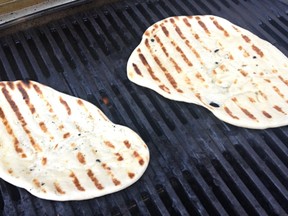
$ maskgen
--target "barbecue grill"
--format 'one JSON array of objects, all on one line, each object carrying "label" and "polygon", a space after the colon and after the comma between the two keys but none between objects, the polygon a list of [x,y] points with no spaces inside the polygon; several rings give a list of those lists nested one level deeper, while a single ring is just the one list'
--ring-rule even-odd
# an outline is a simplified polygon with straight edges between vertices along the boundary
[{"label": "barbecue grill", "polygon": [[96,105],[115,123],[125,125],[136,131],[148,145],[151,155],[151,160],[147,170],[138,182],[122,191],[90,200],[61,202],[43,200],[33,196],[25,190],[14,186],[0,179],[0,215],[121,215],[278,215],[288,215],[288,127],[263,130],[253,130],[232,126],[221,121],[203,107],[195,105],[168,100],[150,90],[131,83],[126,77],[126,64],[130,54],[140,41],[143,33],[150,25],[168,16],[210,14],[220,16],[250,31],[272,43],[288,57],[288,2],[277,0],[176,0],[125,0],[110,2],[98,7],[94,1],[87,2],[65,15],[65,11],[72,10],[68,6],[57,13],[50,10],[49,15],[54,19],[41,21],[41,16],[34,16],[2,28],[2,35],[0,39],[0,80],[34,80],[49,86],[59,91],[82,98]]}]

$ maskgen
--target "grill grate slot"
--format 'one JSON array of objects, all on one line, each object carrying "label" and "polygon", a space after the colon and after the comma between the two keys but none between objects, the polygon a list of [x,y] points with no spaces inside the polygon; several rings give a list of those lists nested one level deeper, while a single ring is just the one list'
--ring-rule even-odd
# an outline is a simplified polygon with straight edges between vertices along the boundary
[{"label": "grill grate slot", "polygon": [[[35,44],[31,38],[25,38],[25,40],[23,35],[21,38],[21,39],[23,47],[27,53],[27,57],[29,58],[29,63],[30,61],[33,68],[34,66],[35,76],[36,77],[34,77],[36,81],[43,77],[47,78],[48,77],[50,76],[50,73],[41,56],[35,45]],[[41,73],[37,72],[40,71],[41,71]]]},{"label": "grill grate slot", "polygon": [[[190,172],[184,172],[185,177],[190,186],[197,196],[198,196],[201,203],[204,207],[206,211],[207,211],[209,215],[227,215],[227,212],[217,203],[213,202],[215,198],[211,200],[211,198],[212,196],[207,192],[205,188],[203,190],[203,184],[202,182],[200,183],[194,178]],[[192,174],[195,175],[195,173]]]},{"label": "grill grate slot", "polygon": [[239,205],[237,200],[236,199],[235,201],[233,196],[231,196],[230,191],[225,184],[222,183],[222,179],[218,177],[218,173],[214,172],[215,171],[211,169],[212,167],[208,170],[205,166],[201,165],[197,165],[198,168],[201,174],[207,183],[211,188],[213,192],[222,205],[225,210],[227,211],[228,215],[241,215],[246,214],[243,208]]},{"label": "grill grate slot", "polygon": [[[223,167],[218,160],[213,160],[212,163],[214,167],[225,182],[225,183],[229,188],[233,194],[234,194],[238,201],[245,210],[246,211],[248,215],[264,215],[264,211],[255,205],[252,204],[257,202],[253,196],[246,191],[248,190],[243,183],[238,180],[235,176],[234,171],[228,170],[231,172],[227,173],[227,171]],[[231,155],[228,151],[223,153],[224,156],[227,161],[231,161]],[[245,190],[241,190],[238,185],[241,185],[241,188],[245,188]],[[232,171],[233,173],[233,178],[231,175]]]},{"label": "grill grate slot", "polygon": [[[264,183],[261,174],[258,173],[259,171],[259,167],[255,161],[243,147],[239,145],[239,146],[236,147],[236,149],[243,158],[252,169],[256,173],[254,174],[250,173],[251,177],[250,176],[246,176],[246,179],[242,179],[250,190],[254,192],[254,195],[261,205],[266,211],[269,215],[273,214],[277,214],[280,212],[276,210],[279,209],[279,208],[276,201],[272,198],[272,195],[268,190],[263,184]],[[247,174],[242,173],[242,176],[244,176]],[[240,170],[242,171],[246,172],[244,170]],[[282,212],[284,212],[283,209]]]},{"label": "grill grate slot", "polygon": [[51,45],[50,41],[47,38],[45,33],[41,31],[36,32],[36,33],[43,45],[46,50],[49,57],[50,60],[51,58],[51,61],[54,67],[57,72],[62,73],[64,69],[63,68],[58,58],[56,57],[55,52],[53,49],[55,46]]},{"label": "grill grate slot", "polygon": [[59,34],[55,28],[51,28],[50,30],[53,38],[54,40],[57,44],[57,45],[61,51],[65,59],[68,63],[70,67],[70,68],[74,69],[76,68],[76,64],[75,62],[67,50],[61,36]]},{"label": "grill grate slot", "polygon": [[79,47],[77,42],[78,40],[74,38],[70,31],[67,27],[68,26],[62,26],[62,29],[65,35],[65,37],[64,36],[63,34],[62,38],[65,38],[66,36],[67,41],[69,41],[69,43],[73,48],[75,52],[78,56],[82,63],[82,64],[86,65],[87,64],[87,60],[82,51]]},{"label": "grill grate slot", "polygon": [[122,41],[118,41],[116,42],[115,36],[112,36],[111,32],[113,33],[113,31],[108,31],[111,30],[106,27],[107,26],[107,22],[103,22],[107,20],[105,19],[101,16],[103,14],[99,13],[99,16],[94,17],[95,20],[98,25],[101,29],[102,34],[104,33],[108,40],[111,44],[116,50],[120,50],[119,43]]},{"label": "grill grate slot", "polygon": [[4,60],[4,63],[6,67],[6,74],[10,72],[8,71],[13,71],[15,76],[15,79],[23,79],[22,74],[21,74],[18,66],[13,55],[11,50],[9,46],[5,45],[1,48],[3,48],[3,53],[6,58],[2,60]]},{"label": "grill grate slot", "polygon": [[[25,69],[26,70],[23,70],[28,72],[28,76],[27,76],[23,79],[28,79],[28,77],[33,80],[37,80],[37,76],[35,71],[31,63],[28,58],[28,56],[24,48],[23,47],[22,43],[18,42],[16,42],[16,46],[15,44],[18,54],[19,52],[19,58],[18,56],[17,60],[18,58],[23,60],[23,65]],[[19,65],[19,62],[18,63]]]},{"label": "grill grate slot", "polygon": [[[208,214],[201,204],[200,205],[200,201],[199,201],[194,193],[191,195],[194,197],[190,197],[192,196],[187,193],[189,193],[186,188],[183,187],[177,178],[171,178],[170,180],[171,184],[178,196],[190,215],[199,215]],[[183,174],[184,177],[185,175],[185,173],[181,173]],[[167,195],[168,197],[168,194]]]},{"label": "grill grate slot", "polygon": [[[124,47],[129,45],[129,41],[133,40],[127,35],[126,30],[122,23],[115,17],[117,15],[112,16],[113,12],[112,10],[108,9],[109,10],[105,11],[105,15],[112,26],[119,35],[119,36],[123,42],[125,46]],[[118,42],[117,44],[119,44]]]},{"label": "grill grate slot", "polygon": [[[0,68],[1,72],[0,77],[1,81],[8,80],[8,76],[6,72],[3,64],[1,58],[0,60]],[[1,48],[0,51],[1,53]]]}]

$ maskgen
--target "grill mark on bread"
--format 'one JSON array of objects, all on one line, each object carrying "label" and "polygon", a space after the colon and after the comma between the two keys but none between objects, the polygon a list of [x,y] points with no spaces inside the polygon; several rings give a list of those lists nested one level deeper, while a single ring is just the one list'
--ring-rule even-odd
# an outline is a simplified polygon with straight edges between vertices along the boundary
[{"label": "grill mark on bread", "polygon": [[135,72],[139,75],[143,77],[143,76],[140,70],[136,64],[134,62],[132,65],[134,69]]},{"label": "grill mark on bread", "polygon": [[44,167],[47,163],[47,158],[45,157],[43,157],[41,162]]},{"label": "grill mark on bread", "polygon": [[84,105],[83,101],[80,99],[79,100],[78,98],[77,103],[79,106],[84,106],[82,107],[86,108]]},{"label": "grill mark on bread", "polygon": [[245,77],[248,75],[248,72],[247,72],[242,69],[239,70],[241,74]]},{"label": "grill mark on bread", "polygon": [[174,89],[175,89],[180,93],[184,92],[182,90],[178,88],[178,84],[177,83],[173,77],[162,64],[160,60],[159,61],[158,57],[154,56],[154,58],[153,56],[154,60],[164,73],[167,79]]},{"label": "grill mark on bread", "polygon": [[196,72],[195,77],[200,80],[200,81],[205,82],[205,80],[201,74],[202,73]]},{"label": "grill mark on bread", "polygon": [[180,28],[176,25],[174,20],[172,19],[173,20],[169,20],[172,22],[175,29],[175,30],[180,37],[185,43],[186,45],[193,53],[203,66],[203,64],[204,64],[200,56],[200,55],[194,47],[193,48],[189,40],[185,37]]},{"label": "grill mark on bread", "polygon": [[240,106],[241,107],[239,107],[244,114],[248,117],[253,120],[258,121],[256,117],[250,112],[245,108]]},{"label": "grill mark on bread", "polygon": [[164,52],[165,56],[169,57],[169,52],[168,54],[167,50],[161,40],[157,35],[155,35],[155,39],[156,41],[159,45],[163,52]]},{"label": "grill mark on bread", "polygon": [[192,44],[191,46],[190,41],[186,39],[185,42],[186,45],[191,49],[193,53],[200,62],[203,66],[204,64],[202,60],[200,55],[194,47],[192,47]]},{"label": "grill mark on bread", "polygon": [[49,102],[45,99],[43,94],[40,88],[35,84],[33,84],[33,87],[36,92],[41,99],[45,102],[49,112],[52,113],[54,112],[53,108]]},{"label": "grill mark on bread", "polygon": [[115,186],[117,186],[121,184],[121,183],[118,179],[114,178],[112,178],[112,180]]},{"label": "grill mark on bread", "polygon": [[233,112],[226,106],[224,106],[224,111],[230,116],[234,119],[240,120],[239,119],[237,116],[233,115]]},{"label": "grill mark on bread", "polygon": [[[77,99],[77,103],[79,106],[85,110],[85,114],[87,114],[89,120],[95,120],[88,109],[87,108],[83,102],[83,100],[81,99]],[[100,115],[105,121],[109,121],[109,120],[99,109],[97,110]],[[79,126],[78,127],[77,123],[74,123],[78,131],[81,132],[81,130]]]},{"label": "grill mark on bread", "polygon": [[178,73],[181,73],[182,71],[181,67],[179,66],[175,60],[171,57],[169,58],[170,62],[173,62],[171,63],[175,66],[174,67]]},{"label": "grill mark on bread", "polygon": [[183,18],[183,22],[185,23],[187,27],[191,28],[191,24],[189,22],[187,18]]},{"label": "grill mark on bread", "polygon": [[197,33],[193,32],[191,27],[192,27],[187,18],[184,18],[183,21],[188,28],[195,39],[200,43],[201,43],[201,46],[208,51],[210,51],[210,50],[209,48],[205,46],[200,38],[200,37]]},{"label": "grill mark on bread", "polygon": [[273,90],[282,98],[284,99],[285,97],[286,96],[282,93],[281,92],[279,88],[275,86],[273,86]]},{"label": "grill mark on bread", "polygon": [[41,186],[40,182],[36,179],[33,179],[33,184],[38,188],[42,187]]},{"label": "grill mark on bread", "polygon": [[273,108],[279,112],[285,115],[286,115],[286,111],[285,113],[282,108],[277,105],[274,105]]},{"label": "grill mark on bread", "polygon": [[34,179],[32,180],[34,185],[36,186],[34,187],[41,189],[42,192],[46,193],[47,191],[45,189],[41,188],[42,186],[38,179]]},{"label": "grill mark on bread", "polygon": [[120,153],[115,153],[116,158],[117,156],[117,161],[123,161],[124,159]]},{"label": "grill mark on bread", "polygon": [[201,95],[199,94],[201,93],[196,93],[194,94],[196,98],[200,101],[202,102],[200,103],[206,104],[202,99]]},{"label": "grill mark on bread", "polygon": [[266,100],[268,99],[267,95],[261,91],[260,90],[258,91],[261,96]]},{"label": "grill mark on bread", "polygon": [[134,151],[133,154],[134,157],[138,159],[138,163],[142,166],[144,165],[144,160],[143,159],[137,151]]},{"label": "grill mark on bread", "polygon": [[40,87],[35,84],[33,84],[34,91],[35,90],[38,94],[39,95],[43,95],[42,91],[40,90],[42,89],[38,88]]},{"label": "grill mark on bread", "polygon": [[61,187],[59,184],[60,183],[54,182],[54,186],[56,190],[58,193],[64,195],[62,194],[66,194],[66,193]]},{"label": "grill mark on bread", "polygon": [[74,172],[71,171],[70,175],[68,176],[72,178],[72,181],[76,188],[80,191],[85,191],[85,190],[80,183],[79,179],[77,177],[74,173]]},{"label": "grill mark on bread", "polygon": [[[107,122],[111,121],[105,116],[101,110],[98,110],[98,112],[103,119],[104,120]],[[89,112],[89,118],[92,119],[94,118],[92,116]]]},{"label": "grill mark on bread", "polygon": [[39,121],[39,126],[44,133],[48,132],[47,131],[47,128],[44,122],[42,120],[40,123]]},{"label": "grill mark on bread", "polygon": [[253,120],[257,121],[258,122],[257,118],[250,112],[249,111],[249,110],[243,107],[239,106],[237,102],[238,102],[237,98],[235,97],[231,98],[231,99],[235,104],[236,102],[236,104],[246,116]]},{"label": "grill mark on bread", "polygon": [[102,163],[102,166],[105,170],[110,172],[111,170],[112,169],[108,166],[107,165],[106,163]]},{"label": "grill mark on bread", "polygon": [[[265,56],[264,55],[264,54],[261,49],[256,46],[257,45],[252,44],[252,46],[251,46],[253,50],[254,51],[261,57]],[[244,39],[246,43],[250,43],[251,41],[251,39],[246,35],[241,34],[242,38]],[[244,54],[247,55],[247,52]]]},{"label": "grill mark on bread", "polygon": [[257,46],[253,44],[252,47],[252,48],[257,54],[258,55],[261,57],[265,56],[264,55],[264,54],[261,49],[257,47]]},{"label": "grill mark on bread", "polygon": [[125,139],[124,144],[126,147],[126,148],[130,149],[131,145],[129,141],[127,139],[126,141]]},{"label": "grill mark on bread", "polygon": [[180,47],[173,41],[171,41],[171,44],[175,47],[176,51],[180,54],[185,63],[190,67],[194,66],[193,65],[192,63],[188,58]]},{"label": "grill mark on bread", "polygon": [[266,83],[271,83],[271,80],[267,79],[264,79],[264,81],[268,82]]},{"label": "grill mark on bread", "polygon": [[279,79],[287,86],[288,86],[288,80],[285,80],[282,76],[278,76]]},{"label": "grill mark on bread", "polygon": [[[64,134],[63,135],[64,140],[65,139],[71,136],[72,135],[68,132]],[[64,126],[63,125],[63,127],[64,127]]]},{"label": "grill mark on bread", "polygon": [[160,87],[159,88],[166,92],[166,93],[171,94],[170,89],[163,84],[158,86]]},{"label": "grill mark on bread", "polygon": [[67,101],[65,101],[60,95],[59,99],[60,103],[64,106],[66,110],[68,115],[71,115],[71,109],[68,104]]},{"label": "grill mark on bread", "polygon": [[166,78],[172,86],[177,91],[180,93],[184,92],[182,90],[178,88],[178,84],[177,83],[173,77],[168,71],[164,65],[163,67],[163,65],[157,56],[153,54],[153,52],[149,43],[148,39],[146,39],[145,42],[145,44],[152,56],[157,65],[158,65],[163,72]]},{"label": "grill mark on bread", "polygon": [[244,57],[249,57],[250,56],[249,52],[247,52],[241,45],[237,47],[239,48],[238,49],[241,51],[242,51]]},{"label": "grill mark on bread", "polygon": [[169,58],[170,62],[172,62],[172,63],[174,67],[178,73],[182,72],[182,69],[181,68],[173,58],[169,56],[169,52],[168,54],[167,50],[161,40],[157,35],[155,35],[155,39],[156,41],[159,45],[163,52],[164,52],[165,56]]},{"label": "grill mark on bread", "polygon": [[217,22],[214,18],[210,18],[212,21],[213,19],[213,24],[221,31],[223,32],[225,37],[229,37],[229,33]]},{"label": "grill mark on bread", "polygon": [[19,121],[20,121],[22,127],[28,137],[31,144],[35,150],[39,152],[42,151],[41,147],[39,146],[31,135],[31,131],[27,128],[27,124],[24,118],[17,105],[13,100],[8,90],[4,87],[3,89],[2,87],[2,92],[10,106],[14,112],[14,113]]},{"label": "grill mark on bread", "polygon": [[35,108],[33,104],[31,104],[30,98],[26,91],[23,87],[21,83],[19,83],[21,82],[17,83],[17,87],[20,92],[21,93],[24,100],[27,105],[28,106],[31,113],[34,114],[36,110],[35,109]]},{"label": "grill mark on bread", "polygon": [[151,67],[148,63],[146,59],[142,53],[139,53],[139,57],[143,65],[145,66],[149,73],[152,79],[158,82],[161,82],[157,76],[156,76]]},{"label": "grill mark on bread", "polygon": [[77,153],[77,158],[80,163],[84,165],[86,164],[85,156],[80,152]]},{"label": "grill mark on bread", "polygon": [[7,170],[9,174],[13,174],[13,170],[10,168]]},{"label": "grill mark on bread", "polygon": [[251,103],[255,103],[256,101],[254,98],[250,97],[248,97],[248,99]]},{"label": "grill mark on bread", "polygon": [[202,27],[200,28],[203,28],[206,34],[210,35],[210,32],[204,22],[202,22],[200,17],[197,16],[196,19],[198,20],[198,24]]},{"label": "grill mark on bread", "polygon": [[106,163],[102,163],[102,166],[111,177],[112,181],[116,187],[117,186],[121,184],[121,183],[118,179],[114,177],[114,175],[111,170],[111,169]]},{"label": "grill mark on bread", "polygon": [[163,32],[166,36],[167,37],[169,37],[169,32],[165,26],[161,25],[161,28]]},{"label": "grill mark on bread", "polygon": [[15,89],[14,82],[8,82],[7,84],[13,91]]},{"label": "grill mark on bread", "polygon": [[16,136],[15,136],[14,132],[5,115],[1,107],[0,108],[0,117],[2,121],[2,122],[4,125],[7,132],[13,139],[14,148],[17,153],[21,155],[22,158],[26,158],[27,156],[24,152],[24,150],[20,147],[20,143]]},{"label": "grill mark on bread", "polygon": [[[183,51],[175,42],[175,41],[170,40],[170,42],[176,50],[180,55],[186,64],[191,67],[192,65],[193,67],[193,65],[189,59],[187,57]],[[162,25],[162,27],[165,27],[164,29],[166,29],[164,30],[168,32],[164,32],[164,34],[167,35],[165,36],[169,38],[169,33],[168,31],[165,26]],[[163,28],[161,29],[164,31]]]},{"label": "grill mark on bread", "polygon": [[269,119],[273,117],[267,112],[263,110],[262,113],[265,117],[269,118]]},{"label": "grill mark on bread", "polygon": [[130,179],[133,179],[135,175],[135,173],[129,172],[128,171],[128,175]]},{"label": "grill mark on bread", "polygon": [[115,146],[109,141],[104,141],[104,144],[110,148],[113,148],[114,150]]},{"label": "grill mark on bread", "polygon": [[[52,106],[49,102],[44,96],[44,95],[38,85],[34,84],[32,85],[34,89],[40,98],[45,104],[48,110],[52,115],[51,118],[52,116],[53,121],[57,121],[59,120],[57,115],[54,112],[54,110]],[[64,128],[64,125],[62,124],[58,127],[61,132]],[[50,137],[53,139],[53,136]],[[45,129],[43,128],[45,127],[41,128],[41,129]],[[67,136],[66,134],[65,136]]]},{"label": "grill mark on bread", "polygon": [[95,176],[92,170],[90,169],[88,169],[87,172],[88,177],[89,177],[94,184],[98,190],[103,190],[104,188],[103,186]]},{"label": "grill mark on bread", "polygon": [[247,35],[241,34],[242,38],[244,39],[246,43],[250,43],[251,40]]}]

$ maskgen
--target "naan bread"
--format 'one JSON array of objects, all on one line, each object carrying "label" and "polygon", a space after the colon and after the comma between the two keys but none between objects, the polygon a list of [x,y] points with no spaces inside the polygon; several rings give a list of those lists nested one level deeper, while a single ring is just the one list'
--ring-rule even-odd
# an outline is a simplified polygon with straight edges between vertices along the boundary
[{"label": "naan bread", "polygon": [[43,199],[56,200],[82,200],[97,197],[124,189],[139,179],[147,167],[149,160],[149,151],[146,145],[136,133],[127,127],[114,124],[95,106],[81,99],[67,95],[35,82],[13,81],[15,82],[0,82],[0,177],[12,184],[26,189],[34,195]]},{"label": "naan bread", "polygon": [[288,125],[288,64],[287,57],[271,44],[248,31],[220,17],[207,15],[205,16],[187,16],[171,17],[158,22],[147,29],[144,34],[141,42],[133,52],[128,60],[127,69],[128,78],[134,83],[154,90],[165,97],[174,100],[197,104],[209,109],[215,116],[224,121],[237,126],[259,129]]}]

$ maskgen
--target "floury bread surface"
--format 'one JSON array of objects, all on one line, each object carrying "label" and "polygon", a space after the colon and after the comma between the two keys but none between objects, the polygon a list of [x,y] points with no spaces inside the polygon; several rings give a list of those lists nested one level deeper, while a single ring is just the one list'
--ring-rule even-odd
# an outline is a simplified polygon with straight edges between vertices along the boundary
[{"label": "floury bread surface", "polygon": [[146,30],[140,43],[133,52],[128,60],[127,69],[128,78],[134,83],[152,89],[167,98],[174,100],[197,104],[209,109],[215,116],[224,121],[237,126],[259,129],[288,125],[288,58],[271,44],[252,33],[220,17],[206,15],[204,16],[187,16],[169,17],[154,24]]},{"label": "floury bread surface", "polygon": [[82,200],[97,197],[124,189],[139,179],[146,169],[149,161],[149,151],[146,145],[136,133],[127,127],[114,124],[94,105],[81,99],[61,93],[51,88],[35,82],[13,81],[15,82],[0,82],[0,177],[12,184],[26,189],[34,195],[43,199],[56,200]]}]

